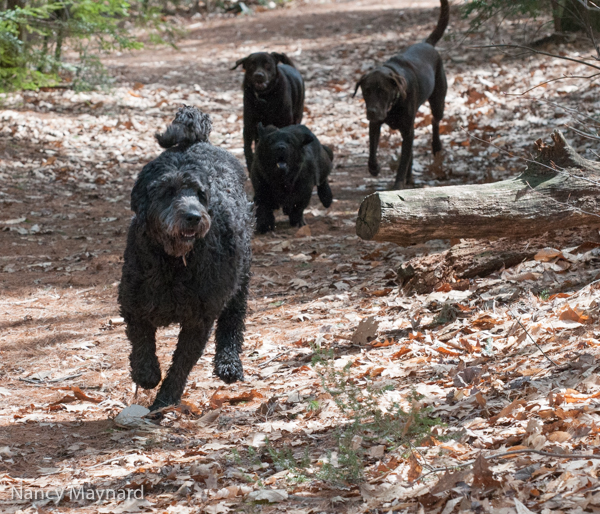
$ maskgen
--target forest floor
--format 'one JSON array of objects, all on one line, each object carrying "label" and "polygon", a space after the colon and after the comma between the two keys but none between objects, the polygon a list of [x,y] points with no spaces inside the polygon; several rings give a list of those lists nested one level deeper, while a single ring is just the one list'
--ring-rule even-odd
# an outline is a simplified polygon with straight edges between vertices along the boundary
[{"label": "forest floor", "polygon": [[[489,512],[502,513],[599,512],[600,381],[598,377],[599,334],[598,231],[590,228],[542,235],[529,241],[464,241],[459,245],[485,253],[512,247],[531,252],[521,264],[464,282],[453,278],[448,240],[405,248],[359,240],[354,229],[359,202],[368,194],[389,187],[401,136],[384,129],[380,151],[383,175],[374,179],[367,173],[367,125],[361,97],[351,98],[356,80],[375,63],[428,36],[440,12],[435,1],[365,0],[330,3],[306,3],[247,16],[220,15],[178,21],[189,30],[177,49],[162,47],[111,56],[103,61],[117,80],[112,90],[77,93],[64,88],[4,95],[0,100],[0,512],[163,513],[287,512],[299,514],[341,512]],[[307,84],[304,123],[334,150],[333,205],[326,211],[315,197],[306,214],[308,229],[294,230],[279,212],[275,233],[255,237],[252,285],[243,359],[246,382],[226,386],[212,375],[212,342],[190,375],[182,406],[167,413],[162,423],[126,429],[112,419],[131,403],[150,405],[155,391],[135,393],[129,373],[128,346],[116,299],[130,210],[128,197],[137,172],[161,151],[152,136],[168,124],[181,103],[194,105],[213,116],[212,142],[242,159],[242,73],[229,70],[238,58],[263,49],[288,53],[297,63]],[[598,84],[581,78],[552,82],[523,95],[517,94],[551,78],[591,74],[583,65],[542,55],[513,54],[476,46],[523,39],[523,22],[467,34],[468,23],[453,9],[449,30],[439,45],[450,81],[442,139],[445,150],[443,169],[433,165],[428,106],[421,107],[417,121],[414,174],[417,187],[481,183],[509,178],[524,170],[537,140],[560,128],[582,156],[596,160],[595,142],[570,128],[595,133],[600,104]],[[399,289],[395,273],[410,260],[418,270],[445,268],[445,274],[410,289]],[[174,348],[178,326],[159,331],[157,352],[165,370]],[[593,53],[590,44],[577,42],[543,47],[545,51],[580,59]],[[455,473],[424,475],[435,468],[450,468]]]}]

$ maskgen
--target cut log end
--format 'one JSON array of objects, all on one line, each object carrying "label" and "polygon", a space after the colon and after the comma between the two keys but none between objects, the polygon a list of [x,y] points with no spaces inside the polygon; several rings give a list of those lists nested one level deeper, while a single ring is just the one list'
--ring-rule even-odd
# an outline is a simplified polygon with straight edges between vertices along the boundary
[{"label": "cut log end", "polygon": [[374,236],[378,233],[380,228],[382,211],[381,206],[381,200],[379,195],[376,193],[370,195],[364,199],[360,207],[356,225],[356,234],[364,240],[373,240]]}]

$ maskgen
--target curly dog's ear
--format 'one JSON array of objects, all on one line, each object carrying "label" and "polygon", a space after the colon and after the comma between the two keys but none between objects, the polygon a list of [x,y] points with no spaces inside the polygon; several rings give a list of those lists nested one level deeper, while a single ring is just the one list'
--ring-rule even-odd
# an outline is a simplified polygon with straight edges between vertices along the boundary
[{"label": "curly dog's ear", "polygon": [[288,65],[295,67],[295,66],[292,60],[284,53],[271,52],[270,54],[276,62]]},{"label": "curly dog's ear", "polygon": [[357,81],[354,92],[352,96],[353,98],[355,97],[358,90],[366,76],[366,74],[365,74]]},{"label": "curly dog's ear", "polygon": [[147,202],[147,181],[141,175],[136,181],[133,187],[131,194],[131,210],[139,217],[144,217],[146,212]]},{"label": "curly dog's ear", "polygon": [[231,70],[235,70],[237,68],[241,65],[245,71],[245,63],[247,59],[247,57],[246,57],[236,61],[235,65],[231,68]]},{"label": "curly dog's ear", "polygon": [[407,93],[407,82],[405,78],[397,73],[393,72],[389,75],[391,79],[397,88],[399,96],[402,100],[406,99]]}]

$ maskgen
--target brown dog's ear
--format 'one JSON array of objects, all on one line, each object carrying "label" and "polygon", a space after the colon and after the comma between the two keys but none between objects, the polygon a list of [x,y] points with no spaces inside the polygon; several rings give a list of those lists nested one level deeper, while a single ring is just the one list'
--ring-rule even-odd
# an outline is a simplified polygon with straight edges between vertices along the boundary
[{"label": "brown dog's ear", "polygon": [[359,87],[360,87],[363,81],[366,76],[366,74],[360,78],[356,84],[354,92],[352,96],[353,98],[355,97]]},{"label": "brown dog's ear", "polygon": [[390,74],[391,81],[392,80],[396,86],[398,90],[399,97],[404,100],[407,95],[407,82],[405,78],[397,73],[394,72]]},{"label": "brown dog's ear", "polygon": [[230,69],[233,70],[234,70],[241,65],[243,66],[243,69],[245,69],[245,62],[247,58],[248,57],[246,57],[236,61],[235,65]]},{"label": "brown dog's ear", "polygon": [[291,59],[284,53],[271,52],[270,54],[276,62],[288,65],[295,67],[295,66]]}]

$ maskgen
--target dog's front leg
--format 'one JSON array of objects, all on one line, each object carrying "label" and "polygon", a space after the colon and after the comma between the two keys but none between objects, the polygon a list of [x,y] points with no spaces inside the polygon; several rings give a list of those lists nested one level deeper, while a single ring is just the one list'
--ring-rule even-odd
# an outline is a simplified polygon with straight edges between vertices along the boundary
[{"label": "dog's front leg", "polygon": [[244,121],[243,135],[244,143],[244,153],[246,161],[248,171],[249,173],[252,167],[253,157],[253,149],[252,149],[254,141],[257,139],[257,134],[256,125],[253,120],[248,120],[248,122]]},{"label": "dog's front leg", "polygon": [[380,171],[380,167],[377,162],[377,152],[379,143],[381,127],[382,124],[378,122],[370,122],[369,129],[369,154],[368,167],[369,173],[373,176],[377,176]]},{"label": "dog's front leg", "polygon": [[214,372],[220,379],[229,384],[238,381],[244,381],[243,367],[240,357],[244,336],[245,325],[244,321],[246,316],[249,281],[249,271],[248,271],[239,290],[228,303],[218,318],[215,339],[216,345],[214,363]]},{"label": "dog's front leg", "polygon": [[153,389],[160,383],[161,377],[161,371],[159,362],[156,353],[156,349],[155,338],[156,328],[147,321],[139,319],[127,319],[126,334],[132,346],[130,355],[131,375],[133,381],[144,389]]},{"label": "dog's front leg", "polygon": [[404,189],[411,176],[413,143],[414,139],[414,128],[412,127],[402,132],[402,146],[399,166],[398,167],[395,181],[392,189],[395,190]]},{"label": "dog's front leg", "polygon": [[192,325],[187,323],[183,323],[179,336],[177,345],[169,371],[162,385],[150,410],[155,410],[170,405],[175,405],[179,403],[186,384],[187,378],[193,367],[202,355],[212,327],[212,321],[201,320],[196,324]]}]

